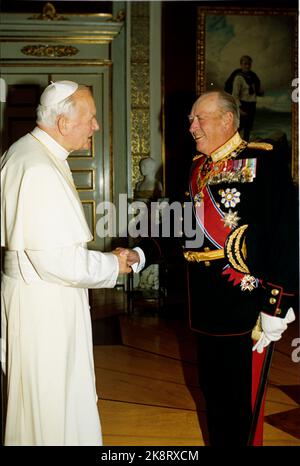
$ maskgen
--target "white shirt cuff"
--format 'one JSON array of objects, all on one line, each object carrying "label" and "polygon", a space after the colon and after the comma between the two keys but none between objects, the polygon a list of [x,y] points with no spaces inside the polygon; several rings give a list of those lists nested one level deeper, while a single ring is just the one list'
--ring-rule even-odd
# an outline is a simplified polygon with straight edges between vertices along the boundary
[{"label": "white shirt cuff", "polygon": [[132,249],[134,250],[139,254],[139,258],[140,258],[139,262],[134,263],[131,267],[134,273],[138,273],[144,268],[146,260],[145,255],[142,249],[138,247],[136,247]]}]

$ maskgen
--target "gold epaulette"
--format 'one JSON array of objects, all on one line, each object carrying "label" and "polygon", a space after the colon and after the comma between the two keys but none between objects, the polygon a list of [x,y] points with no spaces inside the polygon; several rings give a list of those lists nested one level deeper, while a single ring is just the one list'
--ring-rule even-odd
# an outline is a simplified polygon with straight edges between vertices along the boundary
[{"label": "gold epaulette", "polygon": [[248,143],[247,147],[251,149],[259,149],[269,151],[273,150],[273,145],[269,143],[263,142],[252,142]]}]

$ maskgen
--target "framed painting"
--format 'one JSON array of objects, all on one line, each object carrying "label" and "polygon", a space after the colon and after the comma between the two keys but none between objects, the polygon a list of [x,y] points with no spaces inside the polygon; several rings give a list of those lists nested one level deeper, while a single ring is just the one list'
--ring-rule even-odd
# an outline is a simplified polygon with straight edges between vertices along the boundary
[{"label": "framed painting", "polygon": [[298,14],[296,10],[253,8],[243,9],[236,7],[228,8],[224,7],[204,8],[199,7],[197,14],[197,94],[199,95],[207,90],[220,89],[224,90],[225,82],[232,72],[240,67],[240,59],[244,54],[252,57],[252,69],[260,79],[263,91],[263,95],[257,98],[256,110],[254,123],[249,140],[268,139],[283,140],[289,145],[291,156],[291,169],[294,182],[298,182],[298,75],[297,51],[298,37]]}]

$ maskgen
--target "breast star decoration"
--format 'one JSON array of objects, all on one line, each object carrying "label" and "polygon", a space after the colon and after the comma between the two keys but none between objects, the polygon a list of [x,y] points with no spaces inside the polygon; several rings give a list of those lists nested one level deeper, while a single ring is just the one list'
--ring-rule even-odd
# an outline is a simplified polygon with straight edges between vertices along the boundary
[{"label": "breast star decoration", "polygon": [[240,283],[241,290],[244,291],[251,291],[255,289],[258,285],[257,284],[257,279],[254,277],[248,274],[246,274],[242,279]]},{"label": "breast star decoration", "polygon": [[224,191],[223,189],[219,191],[219,193],[222,197],[221,202],[226,208],[232,207],[233,209],[240,201],[240,195],[241,193],[235,188],[228,188]]},{"label": "breast star decoration", "polygon": [[233,230],[234,229],[238,226],[238,223],[240,219],[238,216],[237,212],[235,212],[230,209],[229,208],[229,212],[225,213],[224,216],[223,220],[225,228],[226,227],[228,227]]}]

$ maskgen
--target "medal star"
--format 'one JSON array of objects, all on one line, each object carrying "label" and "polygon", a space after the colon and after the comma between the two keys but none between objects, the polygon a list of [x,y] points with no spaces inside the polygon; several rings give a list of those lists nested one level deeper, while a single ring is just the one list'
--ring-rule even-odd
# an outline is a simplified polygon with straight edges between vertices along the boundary
[{"label": "medal star", "polygon": [[246,274],[242,279],[240,283],[241,290],[244,291],[251,291],[257,287],[257,283],[255,277],[251,276],[252,275]]},{"label": "medal star", "polygon": [[241,202],[240,201],[240,197],[241,193],[236,190],[238,189],[234,188],[230,189],[231,188],[227,188],[224,192],[224,190],[220,190],[219,194],[222,196],[221,202],[224,204],[226,208],[233,207],[235,207],[237,203]]},{"label": "medal star", "polygon": [[237,228],[240,217],[238,217],[237,212],[233,212],[230,208],[228,213],[225,213],[223,220],[224,224],[224,226],[228,227],[231,229]]},{"label": "medal star", "polygon": [[195,206],[197,207],[201,206],[203,199],[203,194],[200,192],[198,192],[194,197]]},{"label": "medal star", "polygon": [[246,182],[252,182],[253,180],[253,175],[252,170],[248,167],[244,167],[246,168],[242,169],[242,175],[245,183]]}]

